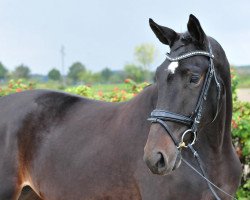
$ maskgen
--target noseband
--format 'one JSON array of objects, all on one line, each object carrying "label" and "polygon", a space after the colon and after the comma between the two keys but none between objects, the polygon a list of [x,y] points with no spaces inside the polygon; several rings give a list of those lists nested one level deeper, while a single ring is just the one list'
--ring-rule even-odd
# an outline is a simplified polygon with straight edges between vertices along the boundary
[{"label": "noseband", "polygon": [[[216,200],[220,200],[222,199],[218,196],[213,187],[217,188],[217,189],[234,199],[237,199],[232,196],[217,186],[213,183],[207,178],[207,174],[202,166],[202,163],[199,155],[192,146],[196,143],[197,133],[199,127],[203,112],[204,103],[207,99],[208,93],[211,83],[212,79],[215,81],[217,89],[217,106],[216,113],[211,123],[216,119],[219,111],[219,102],[221,94],[221,86],[216,75],[216,71],[215,70],[213,61],[214,57],[210,43],[209,44],[209,52],[201,51],[196,51],[190,52],[180,56],[173,58],[168,54],[166,55],[167,59],[171,62],[177,62],[191,57],[198,56],[203,56],[208,57],[210,62],[203,86],[193,113],[193,115],[189,116],[184,116],[186,115],[179,114],[164,110],[160,110],[156,109],[152,111],[150,118],[147,119],[153,123],[159,123],[166,131],[169,135],[176,146],[178,150],[184,147],[189,148],[195,157],[201,171],[200,172],[196,169],[187,161],[183,158],[181,158],[185,164],[186,164],[204,179],[205,179],[210,190],[213,194]],[[183,133],[180,141],[178,141],[171,131],[166,122],[168,121],[183,124],[189,128]],[[184,141],[185,137],[188,133],[192,133],[193,137],[192,141],[187,144]]]},{"label": "noseband", "polygon": [[[208,57],[210,61],[209,66],[201,92],[192,116],[187,116],[179,114],[164,110],[160,110],[156,109],[152,111],[150,118],[148,120],[154,123],[159,123],[167,132],[170,136],[177,148],[188,147],[186,143],[184,142],[185,136],[189,133],[193,134],[193,141],[191,142],[192,146],[196,140],[197,131],[199,127],[200,121],[202,117],[203,105],[207,98],[209,88],[211,84],[212,79],[214,79],[216,84],[218,93],[217,98],[217,109],[215,117],[212,121],[214,121],[217,116],[218,112],[220,95],[221,91],[221,87],[216,75],[213,60],[214,56],[212,53],[212,49],[209,43],[209,52],[201,51],[196,51],[190,52],[180,56],[173,58],[167,53],[167,59],[171,62],[177,62],[191,57],[198,56],[203,56]],[[186,131],[182,134],[181,141],[178,141],[172,133],[166,123],[168,121],[182,124],[189,127]]]}]

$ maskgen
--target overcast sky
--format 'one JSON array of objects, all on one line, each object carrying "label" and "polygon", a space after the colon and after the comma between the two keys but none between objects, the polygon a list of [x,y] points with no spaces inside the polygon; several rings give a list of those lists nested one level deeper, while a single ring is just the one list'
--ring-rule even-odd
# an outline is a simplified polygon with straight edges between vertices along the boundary
[{"label": "overcast sky", "polygon": [[178,32],[185,31],[189,14],[192,13],[198,18],[205,32],[219,41],[225,50],[230,62],[235,65],[245,65],[250,64],[250,0],[231,1],[225,0],[215,0],[205,1],[197,0],[179,1],[157,0],[87,0],[0,0],[0,60],[8,69],[13,69],[18,65],[22,63],[30,67],[33,73],[39,73],[46,74],[52,67],[61,68],[60,48],[64,44],[66,54],[65,59],[66,73],[69,65],[76,61],[80,61],[89,69],[93,71],[98,71],[105,67],[109,67],[113,69],[122,69],[125,64],[134,61],[134,47],[142,43],[151,43],[155,45],[158,51],[158,55],[152,68],[155,69],[163,60],[168,47],[160,43],[149,28],[148,21],[149,17],[153,18],[159,24],[170,27]]}]

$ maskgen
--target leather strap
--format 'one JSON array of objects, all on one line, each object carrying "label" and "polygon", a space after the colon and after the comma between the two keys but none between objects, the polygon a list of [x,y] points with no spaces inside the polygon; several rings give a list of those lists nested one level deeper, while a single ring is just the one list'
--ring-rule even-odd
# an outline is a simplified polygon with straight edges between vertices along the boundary
[{"label": "leather strap", "polygon": [[151,111],[151,118],[157,118],[161,119],[165,121],[170,121],[184,124],[188,126],[191,126],[193,122],[193,120],[189,117],[179,114],[177,114],[172,112],[161,110],[156,110],[158,109]]},{"label": "leather strap", "polygon": [[171,138],[174,143],[178,148],[179,144],[179,143],[175,137],[172,133],[167,124],[162,120],[158,118],[149,118],[148,120],[152,122],[153,123],[158,123],[164,128]]}]

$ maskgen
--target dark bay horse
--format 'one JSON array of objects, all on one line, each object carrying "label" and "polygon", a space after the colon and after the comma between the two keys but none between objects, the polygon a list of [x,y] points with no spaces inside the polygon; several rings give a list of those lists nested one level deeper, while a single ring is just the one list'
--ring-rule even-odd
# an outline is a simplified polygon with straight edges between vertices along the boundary
[{"label": "dark bay horse", "polygon": [[[214,198],[206,182],[181,161],[178,150],[170,135],[160,123],[148,123],[147,119],[153,110],[165,110],[180,114],[182,120],[187,116],[192,116],[203,90],[207,72],[210,68],[210,58],[204,54],[191,56],[177,62],[171,62],[167,58],[157,70],[155,83],[145,89],[130,101],[122,103],[110,103],[92,100],[60,92],[41,90],[28,91],[7,96],[0,98],[0,200],[17,200],[24,186],[30,186],[37,195],[44,200],[83,200],[90,199],[149,200],[184,199],[197,200]],[[219,99],[216,81],[212,80],[207,91],[207,97],[202,104],[202,116],[197,127],[197,137],[193,146],[199,153],[208,178],[214,183],[229,194],[234,195],[239,184],[241,173],[241,168],[239,160],[233,148],[230,134],[232,109],[230,73],[227,58],[222,48],[213,38],[206,36],[198,20],[191,14],[188,23],[188,31],[184,33],[177,33],[171,29],[161,26],[150,20],[150,26],[160,41],[171,48],[170,57],[178,57],[190,52],[208,52],[209,44],[213,52],[213,63],[217,76],[217,80],[221,87]],[[180,141],[183,132],[189,128],[188,124],[177,123],[172,120],[166,122],[173,137]],[[199,167],[190,151],[184,148],[181,151],[182,157],[189,161],[199,171]],[[215,189],[220,199],[232,199],[223,193]],[[185,141],[194,140],[191,134]],[[159,115],[153,115],[157,120]]]}]

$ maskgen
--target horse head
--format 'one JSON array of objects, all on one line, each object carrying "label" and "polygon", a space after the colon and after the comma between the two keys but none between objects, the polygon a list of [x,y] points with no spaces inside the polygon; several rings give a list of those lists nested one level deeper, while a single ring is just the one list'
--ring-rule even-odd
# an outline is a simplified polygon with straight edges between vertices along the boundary
[{"label": "horse head", "polygon": [[155,110],[151,114],[151,118],[152,123],[144,150],[144,160],[151,171],[156,174],[164,175],[179,167],[181,160],[180,154],[182,147],[190,143],[194,144],[196,140],[206,136],[198,133],[202,128],[214,121],[221,106],[219,102],[224,92],[224,84],[217,69],[225,67],[220,65],[228,64],[224,51],[216,41],[205,34],[196,16],[190,15],[187,25],[187,32],[183,33],[178,33],[171,29],[157,24],[151,19],[148,20],[151,28],[159,40],[164,44],[170,46],[170,52],[167,56],[166,60],[157,68],[155,76],[158,94],[158,98]]}]

